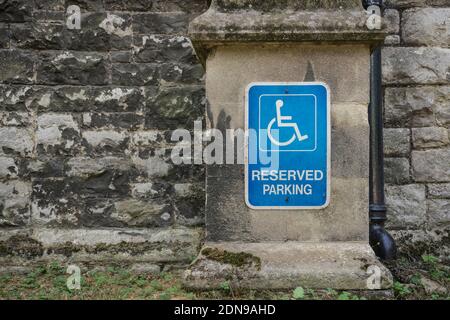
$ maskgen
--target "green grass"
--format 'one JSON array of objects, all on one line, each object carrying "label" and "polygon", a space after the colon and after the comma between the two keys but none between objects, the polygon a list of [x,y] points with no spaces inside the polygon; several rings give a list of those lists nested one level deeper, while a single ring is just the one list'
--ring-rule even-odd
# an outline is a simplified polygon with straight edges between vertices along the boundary
[{"label": "green grass", "polygon": [[[255,299],[306,300],[314,299],[339,300],[363,300],[368,298],[353,292],[339,291],[331,289],[321,290],[315,290],[298,286],[295,290],[287,291],[260,291],[250,290],[244,291],[233,288],[228,281],[222,283],[219,290],[203,292],[191,292],[184,289],[181,283],[181,273],[164,272],[156,275],[135,274],[123,268],[111,267],[103,271],[88,271],[81,274],[81,288],[77,290],[68,290],[66,283],[69,274],[65,273],[67,267],[55,262],[45,266],[36,267],[33,271],[25,275],[11,274],[0,274],[0,299],[56,299],[60,300],[75,299],[159,299],[163,300],[174,299]],[[396,299],[450,299],[450,266],[442,265],[437,258],[432,256],[423,256],[415,262],[400,259],[389,265],[395,277],[394,292]],[[431,280],[443,287],[447,288],[447,293],[437,292],[425,292],[422,282],[423,276]]]}]

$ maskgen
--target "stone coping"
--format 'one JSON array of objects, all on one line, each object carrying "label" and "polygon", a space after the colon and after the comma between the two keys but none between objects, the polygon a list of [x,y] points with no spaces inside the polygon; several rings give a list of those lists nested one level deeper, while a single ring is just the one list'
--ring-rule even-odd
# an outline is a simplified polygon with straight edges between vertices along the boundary
[{"label": "stone coping", "polygon": [[[367,26],[368,15],[363,8],[352,1],[345,1],[353,4],[336,8],[328,1],[307,1],[302,5],[294,6],[299,2],[286,0],[280,2],[286,4],[286,10],[280,10],[281,5],[276,5],[273,10],[268,11],[269,4],[254,0],[218,0],[213,2],[209,10],[192,21],[189,27],[189,35],[198,55],[204,64],[209,48],[220,45],[247,43],[299,42],[318,43],[322,42],[331,43],[351,43],[355,42],[373,44],[382,43],[389,30],[388,20],[383,18],[381,29],[377,30],[369,30]],[[316,9],[306,3],[323,3],[329,4]],[[250,8],[248,4],[253,3],[258,4]],[[228,9],[231,5],[235,9]]]},{"label": "stone coping", "polygon": [[362,8],[362,0],[212,0],[211,7],[220,12],[227,12],[239,10],[248,10],[252,9],[264,12],[272,12],[275,10],[308,10],[320,8],[325,9],[339,9]]}]

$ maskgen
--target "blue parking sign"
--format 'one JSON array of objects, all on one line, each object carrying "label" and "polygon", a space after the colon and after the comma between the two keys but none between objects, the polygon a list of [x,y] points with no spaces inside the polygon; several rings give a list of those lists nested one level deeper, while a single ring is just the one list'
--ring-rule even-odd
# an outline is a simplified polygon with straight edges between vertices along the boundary
[{"label": "blue parking sign", "polygon": [[245,197],[247,205],[253,209],[318,209],[326,207],[329,203],[330,191],[330,108],[329,88],[324,83],[314,82],[312,83],[252,83],[247,87],[246,96],[246,130],[247,134],[246,149],[245,180],[246,184]]}]

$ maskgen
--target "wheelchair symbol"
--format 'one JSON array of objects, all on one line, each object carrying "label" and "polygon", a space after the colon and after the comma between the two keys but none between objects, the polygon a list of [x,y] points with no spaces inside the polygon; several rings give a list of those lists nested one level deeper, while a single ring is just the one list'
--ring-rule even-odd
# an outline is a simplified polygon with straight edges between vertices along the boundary
[{"label": "wheelchair symbol", "polygon": [[[287,146],[294,142],[297,138],[300,142],[309,139],[308,135],[302,135],[298,127],[297,123],[291,122],[282,122],[285,121],[292,121],[292,116],[281,116],[281,109],[284,105],[284,102],[281,100],[276,100],[276,118],[273,118],[270,122],[267,129],[267,133],[269,138],[272,143],[278,146]],[[272,133],[271,133],[273,125],[276,121],[279,128],[293,128],[295,132],[289,140],[284,142],[279,141],[273,137]]]}]

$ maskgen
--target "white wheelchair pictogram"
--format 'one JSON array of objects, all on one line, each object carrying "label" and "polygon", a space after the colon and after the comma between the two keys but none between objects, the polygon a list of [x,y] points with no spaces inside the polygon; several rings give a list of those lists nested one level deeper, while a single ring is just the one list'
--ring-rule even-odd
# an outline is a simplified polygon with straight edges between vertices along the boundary
[{"label": "white wheelchair pictogram", "polygon": [[[308,135],[302,135],[298,127],[297,123],[293,122],[283,122],[286,121],[292,121],[292,116],[281,116],[281,109],[284,105],[284,102],[281,100],[276,100],[276,118],[273,118],[270,122],[267,129],[267,133],[269,138],[272,143],[278,146],[287,146],[294,142],[297,138],[300,142],[309,139]],[[295,132],[294,132],[292,136],[288,141],[282,142],[274,138],[271,132],[275,121],[276,121],[279,128],[293,128]]]}]

